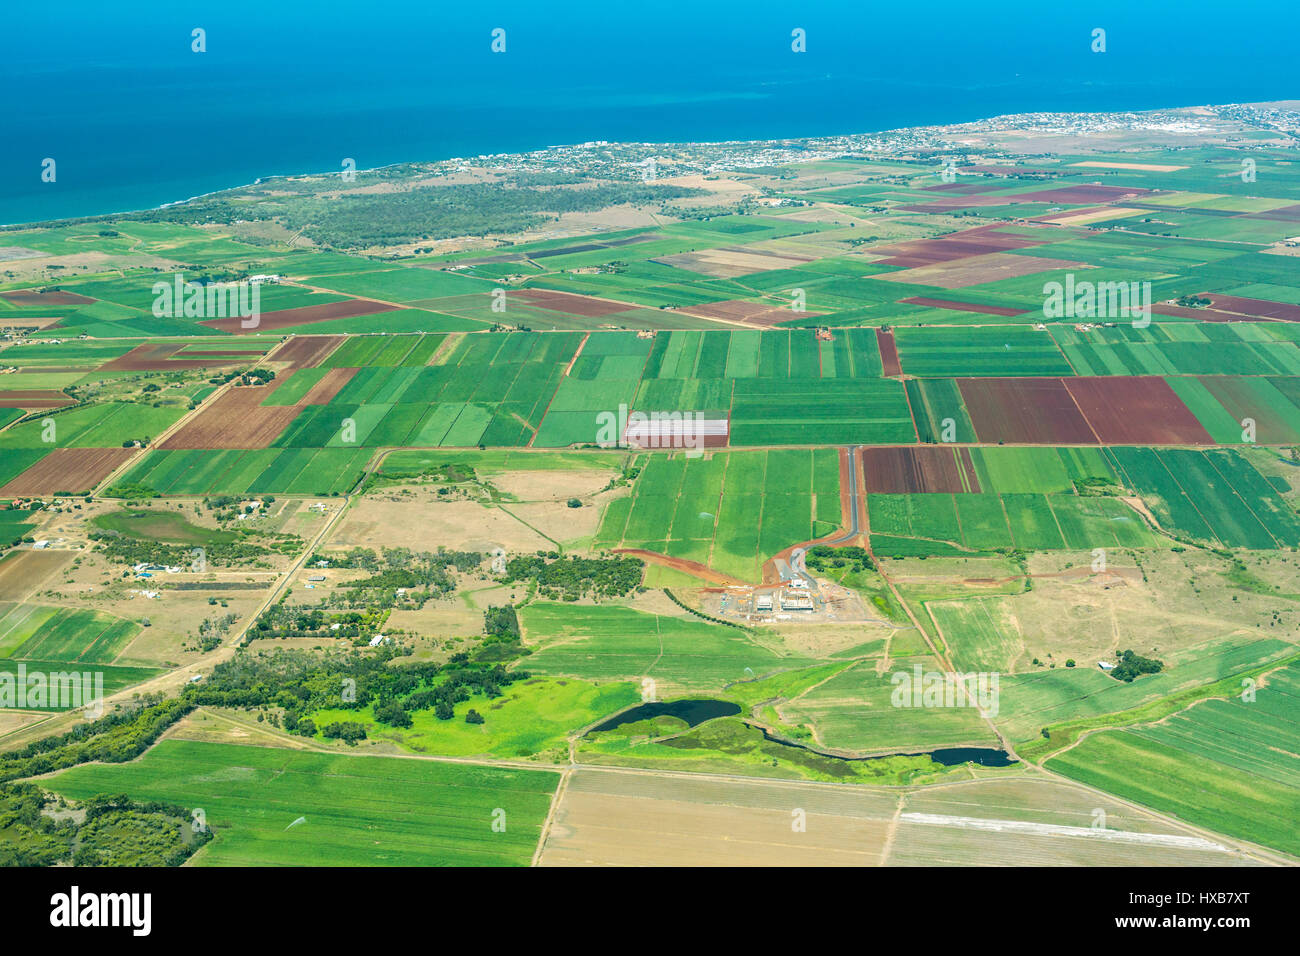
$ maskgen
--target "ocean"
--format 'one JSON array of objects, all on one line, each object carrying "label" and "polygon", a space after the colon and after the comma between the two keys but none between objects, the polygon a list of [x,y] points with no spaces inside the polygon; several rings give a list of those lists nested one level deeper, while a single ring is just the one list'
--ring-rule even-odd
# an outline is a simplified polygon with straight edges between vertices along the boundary
[{"label": "ocean", "polygon": [[[1004,3],[994,8],[944,2],[922,4],[723,2],[494,4],[489,8],[409,0],[382,3],[225,0],[221,5],[148,1],[122,5],[70,0],[56,5],[9,5],[0,37],[0,223],[8,224],[147,208],[275,175],[337,171],[346,157],[363,169],[400,162],[517,151],[594,140],[657,142],[742,140],[841,134],[971,120],[1014,112],[1138,110],[1188,105],[1300,98],[1294,63],[1294,38],[1300,34],[1300,4],[1245,0],[1227,8],[1202,2]],[[1091,51],[1096,28],[1106,30],[1106,52]],[[45,159],[55,160],[55,182],[41,181]],[[192,51],[194,29],[204,30],[206,52]],[[504,29],[505,52],[491,51],[496,28]],[[804,31],[806,51],[791,50],[796,28]]]}]

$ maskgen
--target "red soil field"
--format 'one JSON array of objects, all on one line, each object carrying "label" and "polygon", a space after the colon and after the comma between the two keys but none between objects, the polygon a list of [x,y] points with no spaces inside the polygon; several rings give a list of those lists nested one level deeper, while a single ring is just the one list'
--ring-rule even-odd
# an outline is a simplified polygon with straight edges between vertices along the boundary
[{"label": "red soil field", "polygon": [[1015,444],[1098,444],[1097,439],[1061,378],[965,378],[956,380],[979,441],[983,443],[1005,442]]},{"label": "red soil field", "polygon": [[1273,319],[1290,322],[1300,322],[1300,306],[1278,302],[1213,293],[1206,293],[1212,304],[1212,308],[1220,311],[1249,317]]},{"label": "red soil field", "polygon": [[1039,240],[1023,236],[1005,235],[996,232],[996,226],[980,226],[935,239],[910,240],[872,248],[869,252],[874,255],[885,255],[891,257],[881,260],[879,264],[910,268],[990,253],[1037,246],[1061,237],[1056,235]]},{"label": "red soil field", "polygon": [[1065,386],[1103,444],[1140,444],[1144,445],[1177,444],[1212,445],[1215,441],[1162,378],[1154,376],[1114,376],[1110,377],[1080,377],[1065,379]]},{"label": "red soil field", "polygon": [[158,446],[165,449],[255,449],[268,447],[302,410],[296,406],[261,407],[260,403],[271,393],[275,385],[231,387]]},{"label": "red soil field", "polygon": [[[980,488],[968,449],[924,445],[911,447],[882,447],[862,449],[863,471],[866,493],[950,493],[979,492]],[[963,471],[966,475],[969,487],[963,484]]]},{"label": "red soil field", "polygon": [[1289,222],[1300,222],[1300,204],[1264,211],[1242,214],[1238,218]]},{"label": "red soil field", "polygon": [[877,329],[876,334],[882,362],[882,373],[884,377],[899,377],[902,373],[896,341],[892,330]]},{"label": "red soil field", "polygon": [[344,341],[344,336],[294,336],[286,341],[268,357],[270,361],[288,363],[290,369],[307,368],[316,367]]},{"label": "red soil field", "polygon": [[586,296],[549,290],[529,289],[512,293],[531,305],[570,315],[585,317],[601,317],[627,311],[636,307],[630,304],[607,301]]},{"label": "red soil field", "polygon": [[72,399],[60,391],[49,389],[16,389],[14,390],[0,390],[0,408],[37,409],[62,407],[74,403]]},{"label": "red soil field", "polygon": [[1048,190],[1024,193],[1000,197],[999,202],[1023,202],[1077,204],[1100,203],[1109,202],[1127,197],[1136,197],[1150,194],[1151,190],[1135,187],[1126,187],[1086,184],[1080,185],[1064,186]]},{"label": "red soil field", "polygon": [[250,328],[241,327],[246,320],[238,316],[203,321],[198,324],[236,334],[251,334],[336,319],[351,318],[397,310],[398,306],[365,299],[352,299],[329,303],[276,311],[261,314],[257,326]]},{"label": "red soil field", "polygon": [[13,496],[46,495],[61,491],[80,493],[90,490],[135,454],[136,449],[120,448],[65,448],[55,449],[0,488],[0,496]]},{"label": "red soil field", "polygon": [[0,293],[1,297],[18,306],[75,305],[91,304],[97,300],[88,297],[73,293],[61,291],[54,291],[40,292],[28,290],[23,290],[11,292]]},{"label": "red soil field", "polygon": [[947,213],[974,207],[1002,205],[1005,201],[1002,197],[976,196],[969,196],[948,198],[922,203],[917,203],[896,207],[899,211],[933,213]]},{"label": "red soil field", "polygon": [[997,316],[1012,317],[1024,314],[1024,310],[1007,307],[975,304],[950,300],[919,296],[900,300],[901,303],[912,304]]},{"label": "red soil field", "polygon": [[125,354],[102,365],[99,370],[156,371],[195,369],[238,364],[241,358],[253,361],[261,357],[255,355],[250,358],[247,353],[234,352],[205,358],[203,353],[185,353],[187,358],[172,358],[184,348],[184,343],[141,344]]},{"label": "red soil field", "polygon": [[[1151,310],[1157,314],[1178,317],[1207,322],[1234,322],[1245,321],[1245,317],[1239,315],[1208,308],[1202,309],[1197,309],[1162,303],[1154,303]],[[1269,318],[1262,321],[1274,321]]]}]

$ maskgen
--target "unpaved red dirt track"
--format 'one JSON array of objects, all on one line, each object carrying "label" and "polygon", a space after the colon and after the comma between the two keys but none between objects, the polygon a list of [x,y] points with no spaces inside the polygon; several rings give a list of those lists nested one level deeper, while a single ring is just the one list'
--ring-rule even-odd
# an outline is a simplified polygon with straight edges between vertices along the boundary
[{"label": "unpaved red dirt track", "polygon": [[302,410],[297,406],[261,407],[261,403],[282,380],[283,376],[270,386],[244,386],[231,388],[158,446],[165,449],[255,449],[268,447]]},{"label": "unpaved red dirt track", "polygon": [[882,362],[882,374],[886,377],[896,377],[902,374],[901,366],[895,337],[892,330],[877,329],[876,333],[879,350]]},{"label": "unpaved red dirt track", "polygon": [[956,380],[979,441],[985,443],[1004,442],[1030,444],[1096,444],[1098,441],[1061,378],[965,378]]},{"label": "unpaved red dirt track", "polygon": [[958,311],[1007,317],[1012,317],[1024,314],[1024,310],[1007,307],[974,304],[952,300],[919,296],[899,300],[903,303],[941,308]]},{"label": "unpaved red dirt track", "polygon": [[270,312],[261,314],[257,326],[245,329],[241,324],[246,320],[238,316],[203,321],[198,324],[236,334],[252,334],[337,319],[352,318],[398,310],[398,306],[365,299],[353,299]]},{"label": "unpaved red dirt track", "polygon": [[55,408],[73,404],[73,400],[63,393],[57,390],[35,389],[20,389],[16,390],[0,390],[0,408],[36,409]]},{"label": "unpaved red dirt track", "polygon": [[923,445],[912,447],[887,447],[865,448],[862,452],[864,486],[867,493],[962,493],[968,490],[963,483],[963,471],[970,482],[970,491],[979,493],[980,489],[968,449]]},{"label": "unpaved red dirt track", "polygon": [[55,449],[0,488],[0,496],[48,495],[60,491],[80,493],[91,489],[131,457],[136,449],[120,448],[67,448]]},{"label": "unpaved red dirt track", "polygon": [[1215,444],[1212,438],[1163,378],[1152,376],[1132,377],[1116,376],[1112,377],[1081,377],[1065,379],[1065,385],[1101,442],[1107,444]]},{"label": "unpaved red dirt track", "polygon": [[645,561],[678,570],[712,583],[724,585],[744,585],[748,583],[712,569],[700,563],[641,549],[613,549],[614,553],[623,554],[639,558]]},{"label": "unpaved red dirt track", "polygon": [[529,289],[511,293],[529,304],[541,308],[566,314],[585,317],[602,317],[636,309],[636,305],[605,301],[585,296],[549,290]]},{"label": "unpaved red dirt track", "polygon": [[310,336],[302,337],[296,336],[286,341],[268,357],[268,361],[288,363],[291,369],[316,367],[344,341],[345,336]]}]

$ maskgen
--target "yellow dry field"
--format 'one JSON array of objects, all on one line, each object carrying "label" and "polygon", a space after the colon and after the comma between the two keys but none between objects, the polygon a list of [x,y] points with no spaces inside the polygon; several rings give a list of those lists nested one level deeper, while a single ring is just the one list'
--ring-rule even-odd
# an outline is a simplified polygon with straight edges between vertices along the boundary
[{"label": "yellow dry field", "polygon": [[770,270],[794,268],[807,262],[807,257],[784,256],[779,254],[766,254],[749,250],[720,248],[665,256],[654,261],[719,278],[736,278]]},{"label": "yellow dry field", "polygon": [[422,551],[434,551],[440,546],[453,550],[476,550],[489,553],[496,547],[511,552],[530,552],[554,547],[550,541],[501,509],[486,507],[474,501],[440,499],[433,488],[418,488],[413,494],[399,498],[388,495],[366,495],[354,504],[330,536],[329,546],[337,548],[364,547],[376,550],[386,547],[404,547]]},{"label": "yellow dry field", "polygon": [[[671,775],[578,768],[570,774],[548,830],[539,863],[545,866],[605,865],[678,866],[739,865],[750,866],[857,866],[880,865],[897,799],[893,794],[865,789],[813,786],[780,782],[723,780],[677,774]],[[805,815],[806,829],[797,832],[798,810]]]},{"label": "yellow dry field", "polygon": [[488,480],[491,486],[521,502],[564,501],[572,497],[585,498],[597,494],[608,485],[616,474],[613,470],[595,469],[557,471],[507,471],[491,473]]},{"label": "yellow dry field", "polygon": [[0,711],[0,740],[12,733],[47,718],[48,714],[5,709]]},{"label": "yellow dry field", "polygon": [[1006,866],[1236,866],[1260,863],[1219,838],[1184,826],[1077,785],[1044,776],[1028,776],[1011,779],[986,779],[931,786],[906,793],[888,863],[897,866],[957,865]]},{"label": "yellow dry field", "polygon": [[879,280],[954,289],[1053,270],[1094,268],[1087,264],[1064,260],[1005,253],[991,253],[882,274],[873,277]]},{"label": "yellow dry field", "polygon": [[1106,207],[1100,209],[1084,210],[1075,215],[1059,216],[1053,216],[1051,222],[1060,225],[1081,225],[1099,221],[1123,218],[1141,213],[1144,210],[1120,207]]},{"label": "yellow dry field", "polygon": [[[1206,643],[1230,640],[1251,641],[1266,637],[1297,641],[1292,631],[1272,625],[1275,612],[1290,620],[1295,604],[1281,595],[1300,592],[1300,558],[1288,552],[1241,552],[1238,558],[1261,584],[1258,588],[1235,587],[1228,576],[1235,568],[1231,560],[1211,553],[1191,549],[1181,552],[1154,550],[1142,552],[1140,569],[1127,553],[1109,552],[1106,573],[1091,572],[1091,556],[1046,552],[1028,556],[1033,588],[1024,592],[1022,577],[1000,560],[946,559],[890,561],[889,575],[909,602],[949,609],[967,599],[982,598],[1015,648],[1013,673],[1037,671],[1031,660],[1060,664],[1071,658],[1091,666],[1126,649],[1173,664],[1200,656]],[[932,633],[937,626],[927,613],[922,621]]]},{"label": "yellow dry field", "polygon": [[1073,784],[1044,776],[981,779],[910,790],[763,780],[745,781],[701,775],[619,771],[581,767],[569,774],[547,831],[539,861],[541,865],[742,866],[1103,865],[1247,865],[1260,862],[1224,842]]},{"label": "yellow dry field", "polygon": [[10,552],[0,563],[0,601],[20,601],[41,588],[43,584],[75,556],[70,550],[19,550]]},{"label": "yellow dry field", "polygon": [[1075,167],[1146,171],[1169,172],[1184,170],[1188,166],[1152,164],[1093,161],[1076,162],[1068,165]]}]

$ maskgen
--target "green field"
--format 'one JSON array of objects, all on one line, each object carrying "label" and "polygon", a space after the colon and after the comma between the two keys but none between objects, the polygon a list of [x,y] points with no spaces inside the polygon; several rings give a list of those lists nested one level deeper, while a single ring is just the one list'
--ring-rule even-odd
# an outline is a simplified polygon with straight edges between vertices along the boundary
[{"label": "green field", "polygon": [[659,698],[696,689],[714,688],[730,682],[808,666],[811,659],[772,649],[740,629],[713,624],[691,618],[657,615],[617,606],[586,607],[536,602],[523,610],[521,617],[525,639],[534,649],[524,665],[529,672],[594,680],[641,681],[648,677],[655,681]]},{"label": "green field", "polygon": [[[45,782],[52,791],[76,800],[104,793],[125,793],[140,801],[159,800],[202,810],[216,836],[194,863],[212,866],[414,866],[527,865],[535,848],[559,775],[548,771],[482,767],[410,759],[323,754],[268,748],[171,740],[160,742],[139,760],[123,765],[88,765],[68,770]],[[492,829],[504,813],[504,831]]]},{"label": "green field", "polygon": [[762,563],[782,549],[834,531],[840,524],[838,455],[834,449],[737,451],[692,458],[683,453],[642,455],[636,460],[642,469],[630,498],[613,500],[606,510],[594,544],[599,547],[641,548],[695,561],[745,580],[758,581]]},{"label": "green field", "polygon": [[1300,838],[1293,823],[1300,811],[1300,671],[1294,665],[1270,674],[1253,701],[1237,697],[1200,703],[1158,723],[1091,734],[1074,747],[1046,762],[1050,769],[1198,825],[1300,856]]}]

